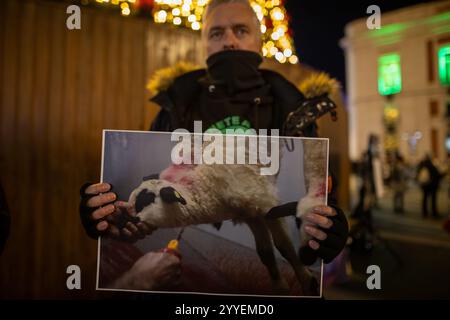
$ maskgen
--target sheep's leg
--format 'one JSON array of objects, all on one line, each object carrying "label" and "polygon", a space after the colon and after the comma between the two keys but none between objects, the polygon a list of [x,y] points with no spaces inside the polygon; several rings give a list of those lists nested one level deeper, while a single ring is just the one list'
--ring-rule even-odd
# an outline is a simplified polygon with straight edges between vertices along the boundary
[{"label": "sheep's leg", "polygon": [[[303,141],[303,159],[305,186],[307,190],[307,194],[298,202],[297,211],[297,218],[301,218],[313,208],[320,205],[326,205],[327,179],[327,142],[307,139]],[[305,233],[304,229],[300,228],[300,235],[301,247],[306,246],[311,237]]]},{"label": "sheep's leg", "polygon": [[262,217],[255,217],[257,218],[247,219],[244,222],[248,225],[254,236],[256,247],[257,252],[262,262],[266,267],[270,275],[273,286],[277,292],[284,294],[288,293],[288,286],[285,280],[281,276],[280,272],[277,265],[270,233],[264,220]]},{"label": "sheep's leg", "polygon": [[280,219],[267,219],[266,223],[271,233],[274,243],[276,247],[280,253],[291,265],[300,284],[303,294],[310,295],[317,295],[317,285],[316,280],[312,276],[308,269],[302,264],[296,252],[291,240],[288,235],[285,228],[283,221]]}]

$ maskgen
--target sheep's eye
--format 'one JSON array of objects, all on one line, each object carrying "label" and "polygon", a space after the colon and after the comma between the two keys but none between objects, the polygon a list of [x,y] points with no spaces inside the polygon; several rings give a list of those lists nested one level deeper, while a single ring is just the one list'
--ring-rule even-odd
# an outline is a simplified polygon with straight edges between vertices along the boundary
[{"label": "sheep's eye", "polygon": [[186,200],[181,196],[181,194],[172,187],[165,187],[160,190],[160,196],[163,201],[167,203],[171,203],[178,202],[184,205],[186,204]]}]

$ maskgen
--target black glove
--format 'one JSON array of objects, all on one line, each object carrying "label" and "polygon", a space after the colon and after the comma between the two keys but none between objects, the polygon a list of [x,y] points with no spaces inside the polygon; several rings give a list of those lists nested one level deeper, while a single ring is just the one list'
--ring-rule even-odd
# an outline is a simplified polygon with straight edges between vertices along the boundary
[{"label": "black glove", "polygon": [[[94,183],[88,182],[83,184],[80,190],[80,198],[81,196],[79,207],[79,211],[82,224],[88,236],[92,238],[92,239],[96,239],[104,233],[96,229],[96,225],[101,221],[105,219],[94,220],[92,217],[92,213],[100,207],[88,207],[87,204],[88,200],[97,195],[86,194],[86,189]],[[111,188],[112,190],[112,185]]]},{"label": "black glove", "polygon": [[306,265],[310,265],[314,263],[319,256],[326,263],[331,262],[343,249],[347,241],[348,233],[348,222],[342,210],[336,206],[330,205],[336,211],[337,215],[329,217],[328,218],[332,220],[333,224],[329,229],[318,228],[327,234],[327,238],[324,240],[313,239],[320,245],[319,249],[315,250],[308,246],[300,248],[299,255],[302,262]]},{"label": "black glove", "polygon": [[[103,231],[99,231],[96,227],[99,222],[106,220],[109,224],[113,224],[120,230],[126,227],[127,223],[130,222],[136,224],[141,220],[137,217],[130,215],[123,209],[110,216],[109,218],[105,217],[97,220],[94,220],[92,217],[93,212],[101,207],[87,207],[87,201],[98,194],[86,194],[86,189],[94,183],[88,182],[81,187],[80,192],[80,196],[81,198],[79,207],[79,211],[82,224],[88,236],[96,240],[98,237],[106,234],[107,229]],[[108,192],[112,191],[113,187],[110,183],[111,187]],[[104,205],[115,203],[113,201]]]},{"label": "black glove", "polygon": [[[308,245],[299,249],[299,256],[303,264],[310,265],[314,263],[319,258],[323,259],[325,263],[331,262],[343,249],[346,243],[348,235],[348,224],[345,215],[341,209],[336,206],[330,204],[329,206],[333,208],[338,215],[327,217],[332,220],[333,224],[329,229],[318,228],[327,234],[327,238],[322,241],[317,239],[313,239],[320,244],[319,250],[315,250],[308,246]],[[269,210],[265,217],[269,219],[274,219],[287,216],[295,216],[296,214],[297,202],[291,202],[273,208]],[[300,219],[296,218],[297,226],[299,229],[301,226]]]}]

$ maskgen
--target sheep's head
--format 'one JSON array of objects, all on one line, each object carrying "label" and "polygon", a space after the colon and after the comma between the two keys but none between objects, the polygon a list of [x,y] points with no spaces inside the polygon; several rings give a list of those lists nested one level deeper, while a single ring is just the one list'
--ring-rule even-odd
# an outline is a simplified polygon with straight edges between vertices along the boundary
[{"label": "sheep's head", "polygon": [[185,198],[172,186],[170,182],[156,179],[153,179],[142,182],[141,185],[132,192],[129,198],[129,202],[135,209],[136,214],[138,218],[154,228],[165,227],[175,227],[180,226],[180,217],[182,217],[182,207],[187,204]]}]

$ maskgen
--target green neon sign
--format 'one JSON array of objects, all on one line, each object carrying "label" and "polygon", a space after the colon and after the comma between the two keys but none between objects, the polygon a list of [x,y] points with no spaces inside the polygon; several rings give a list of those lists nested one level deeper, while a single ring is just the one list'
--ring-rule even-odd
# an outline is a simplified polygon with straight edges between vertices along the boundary
[{"label": "green neon sign", "polygon": [[395,94],[401,92],[402,82],[401,78],[401,74],[400,55],[394,53],[392,54],[386,54],[379,57],[378,62],[378,90],[381,95],[388,95]]},{"label": "green neon sign", "polygon": [[450,45],[446,45],[448,46],[441,47],[438,52],[439,76],[440,80],[440,81],[442,85],[450,85]]}]

